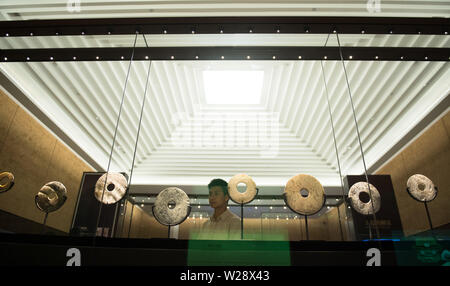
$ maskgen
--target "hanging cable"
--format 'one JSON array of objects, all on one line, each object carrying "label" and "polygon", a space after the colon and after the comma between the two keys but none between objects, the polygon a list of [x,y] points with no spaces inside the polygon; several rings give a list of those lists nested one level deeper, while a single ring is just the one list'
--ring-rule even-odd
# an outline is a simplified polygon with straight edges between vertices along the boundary
[{"label": "hanging cable", "polygon": [[[147,91],[148,89],[148,85],[150,77],[151,68],[152,64],[152,60],[150,60],[147,75],[144,92],[142,103],[140,116],[139,121],[138,128],[135,145],[131,169],[130,174],[129,186],[131,185],[132,175],[133,177],[134,166],[137,149],[141,127],[142,122],[143,114],[146,98]],[[132,207],[132,211],[130,219],[130,224],[128,230],[128,239],[129,237],[131,228],[132,216],[134,207],[133,209]],[[145,42],[147,46],[148,47],[146,39],[144,33],[143,36]],[[127,195],[127,199],[128,197],[130,195]]]},{"label": "hanging cable", "polygon": [[[326,93],[326,97],[328,106],[328,110],[330,118],[333,138],[336,155],[341,185],[342,197],[344,205],[344,210],[346,211],[347,206],[346,204],[344,187],[342,174],[339,155],[338,153],[337,142],[335,134],[334,122],[333,119],[328,90],[327,85],[326,78],[323,65],[323,61],[322,60],[320,61],[321,65],[322,75],[324,83]],[[341,223],[340,215],[339,206],[337,208],[338,212],[338,216],[342,240],[344,240],[344,238]],[[330,36],[330,34],[328,34],[328,36],[324,46],[326,47]]]},{"label": "hanging cable", "polygon": [[360,136],[359,127],[357,121],[356,114],[352,97],[351,92],[350,86],[346,69],[342,53],[342,50],[340,42],[339,35],[336,30],[336,33],[338,44],[341,62],[342,63],[348,91],[349,96],[352,109],[353,116],[357,133],[358,140],[363,164],[365,177],[366,177],[366,181],[368,185],[369,195],[371,202],[372,209],[377,237],[379,240],[380,238],[379,230],[378,228],[376,218],[375,211],[372,198],[372,194],[370,188],[369,182],[366,165],[363,149],[361,140]]},{"label": "hanging cable", "polygon": [[[131,67],[134,57],[136,44],[138,33],[137,31],[136,33],[131,56],[127,72],[123,91],[120,105],[119,112],[115,128],[111,150],[109,157],[107,169],[106,174],[105,182],[100,203],[99,213],[97,219],[95,231],[97,232],[98,227],[101,215],[102,208],[103,202],[103,197],[106,190],[106,183],[108,178],[108,174],[109,172],[112,159],[112,156],[115,144],[118,128],[120,122],[121,114],[125,96],[126,94],[126,89],[130,73]],[[93,243],[95,247],[95,243],[96,233],[95,233]]]}]

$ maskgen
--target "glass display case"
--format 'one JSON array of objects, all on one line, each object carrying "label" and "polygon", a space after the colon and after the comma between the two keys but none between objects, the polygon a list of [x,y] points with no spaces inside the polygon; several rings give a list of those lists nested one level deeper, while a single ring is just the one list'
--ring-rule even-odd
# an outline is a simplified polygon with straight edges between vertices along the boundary
[{"label": "glass display case", "polygon": [[215,247],[212,239],[201,237],[206,222],[216,221],[220,215],[211,203],[208,182],[219,177],[229,183],[224,191],[228,197],[227,210],[240,220],[234,226],[239,235],[225,240],[226,249],[238,250],[240,243],[265,249],[285,249],[290,255],[276,258],[274,264],[293,264],[294,253],[319,242],[327,248],[371,246],[389,249],[397,264],[408,264],[412,254],[416,263],[442,264],[449,261],[445,253],[449,246],[449,141],[449,36],[440,32],[426,34],[370,33],[370,29],[354,32],[331,30],[327,33],[314,31],[261,33],[255,25],[254,32],[177,34],[140,31],[135,34],[87,34],[51,35],[44,29],[41,34],[14,36],[13,32],[1,37],[0,178],[0,231],[7,235],[15,234],[85,239],[94,245],[119,240],[159,245],[160,241],[183,241],[187,249]]}]

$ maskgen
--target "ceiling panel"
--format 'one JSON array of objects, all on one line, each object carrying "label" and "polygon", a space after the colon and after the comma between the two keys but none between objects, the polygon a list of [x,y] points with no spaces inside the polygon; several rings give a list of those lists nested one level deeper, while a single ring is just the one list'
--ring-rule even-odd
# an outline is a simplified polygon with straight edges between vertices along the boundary
[{"label": "ceiling panel", "polygon": [[[133,185],[205,185],[214,177],[229,178],[237,173],[246,173],[252,176],[259,186],[283,186],[292,175],[303,173],[314,175],[327,187],[340,186],[340,180],[326,93],[320,61],[152,61],[148,90],[134,168]],[[93,62],[0,63],[0,70],[66,134],[105,170],[107,166],[128,68],[129,61]],[[345,61],[345,65],[368,169],[376,162],[435,106],[447,98],[450,90],[450,71],[448,62]],[[143,16],[141,9],[154,9],[154,16],[219,15],[226,16],[238,6],[249,15],[296,15],[321,16],[366,15],[365,6],[359,1],[305,1],[248,1],[244,4],[212,1],[147,1],[122,4],[115,2],[82,1],[81,14],[63,12],[66,1],[48,1],[37,4],[31,1],[3,1],[0,5],[3,20],[49,18]],[[342,61],[323,61],[325,75],[335,129],[339,157],[343,174],[360,174],[364,171]],[[149,62],[137,61],[132,63],[112,158],[112,170],[130,172]],[[261,103],[253,105],[206,105],[203,83],[203,71],[232,70],[264,71],[264,82]],[[276,45],[337,46],[336,36],[318,35],[153,35],[146,38],[150,46],[241,45]],[[1,49],[16,48],[109,47],[132,46],[133,36],[82,36],[76,37],[34,37],[0,38]],[[450,47],[449,36],[415,35],[341,35],[342,44],[347,46]],[[450,12],[448,1],[382,1],[382,16],[441,16]],[[139,36],[137,46],[145,46],[143,38]],[[265,7],[250,8],[255,3],[264,3]]]},{"label": "ceiling panel", "polygon": [[[411,0],[407,1],[395,0],[369,1],[341,0],[316,1],[310,0],[284,0],[272,1],[250,0],[243,1],[237,0],[216,1],[208,0],[201,1],[185,0],[171,1],[167,0],[157,1],[133,1],[115,0],[111,1],[85,0],[80,1],[50,0],[37,1],[27,0],[3,0],[0,4],[0,10],[4,18],[12,20],[24,19],[58,19],[81,18],[142,17],[200,17],[205,16],[209,17],[228,16],[341,16],[345,17],[354,16],[370,17],[374,16],[391,17],[448,17],[450,10],[449,1],[427,1]],[[68,3],[74,3],[71,7]]]}]

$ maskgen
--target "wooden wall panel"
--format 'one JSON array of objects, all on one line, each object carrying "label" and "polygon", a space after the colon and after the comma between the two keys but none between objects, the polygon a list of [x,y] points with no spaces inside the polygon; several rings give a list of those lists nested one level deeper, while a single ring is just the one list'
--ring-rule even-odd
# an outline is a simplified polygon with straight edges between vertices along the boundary
[{"label": "wooden wall panel", "polygon": [[[47,177],[47,181],[54,180],[63,182],[67,189],[68,190],[66,203],[61,209],[57,211],[58,216],[50,214],[47,221],[48,225],[58,229],[62,229],[69,231],[66,221],[60,219],[61,216],[67,218],[72,218],[75,209],[83,173],[85,171],[86,165],[83,161],[73,159],[74,155],[72,151],[65,146],[58,140],[56,140],[56,145],[54,150]],[[63,162],[69,162],[69,164],[63,164]]]},{"label": "wooden wall panel", "polygon": [[135,206],[134,209],[132,218],[132,222],[130,228],[130,238],[140,238],[141,221],[142,217],[142,212],[140,208]]},{"label": "wooden wall panel", "polygon": [[431,126],[414,141],[388,163],[375,173],[380,174],[390,174],[392,179],[397,203],[405,235],[410,235],[427,230],[429,226],[425,210],[424,205],[412,199],[406,191],[406,184],[407,180],[411,175],[419,173],[429,177],[438,186],[439,190],[438,197],[433,201],[429,203],[430,215],[434,226],[436,227],[450,223],[450,209],[448,205],[450,197],[450,111]]},{"label": "wooden wall panel", "polygon": [[46,129],[25,110],[0,90],[0,103],[2,107],[0,111],[0,135],[0,171],[11,171],[15,177],[15,186],[9,191],[0,195],[0,209],[13,214],[39,223],[43,222],[44,214],[37,209],[34,203],[34,197],[42,186],[49,181],[61,181],[66,187],[68,191],[68,198],[64,206],[56,212],[50,214],[47,221],[49,226],[68,233],[70,228],[83,171],[94,171],[51,133]]},{"label": "wooden wall panel", "polygon": [[141,219],[141,221],[139,231],[139,238],[150,238],[151,236],[151,228],[152,222],[151,218],[147,213],[143,213]]},{"label": "wooden wall panel", "polygon": [[135,211],[131,209],[135,206],[128,201],[126,201],[124,218],[120,217],[119,220],[117,232],[118,237],[127,238],[130,228],[131,216],[132,210],[133,212]]},{"label": "wooden wall panel", "polygon": [[342,240],[341,233],[341,227],[339,224],[338,208],[333,208],[326,214],[327,220],[327,221],[328,240],[335,241],[340,241]]},{"label": "wooden wall panel", "polygon": [[[244,239],[267,240],[286,240],[295,241],[306,240],[306,235],[305,222],[303,218],[297,219],[271,219],[249,218],[244,220]],[[308,221],[310,240],[329,240],[340,241],[341,237],[339,227],[339,223],[336,208],[320,218],[309,218]],[[143,212],[138,208],[135,208],[133,215],[132,229],[130,237],[139,238],[167,238],[167,227],[161,225],[151,216]],[[201,226],[208,218],[198,219],[189,218],[180,225],[178,239],[191,239],[196,236],[191,236],[200,232]],[[343,229],[345,239],[347,230]],[[340,211],[345,210],[343,204]],[[137,215],[138,212],[142,212],[142,214]],[[140,231],[135,231],[135,229],[140,229]],[[128,213],[127,219],[130,217]]]},{"label": "wooden wall panel", "polygon": [[8,134],[9,129],[17,111],[19,107],[17,104],[4,93],[0,90],[0,102],[1,106],[0,111],[0,153],[1,153],[5,140]]}]

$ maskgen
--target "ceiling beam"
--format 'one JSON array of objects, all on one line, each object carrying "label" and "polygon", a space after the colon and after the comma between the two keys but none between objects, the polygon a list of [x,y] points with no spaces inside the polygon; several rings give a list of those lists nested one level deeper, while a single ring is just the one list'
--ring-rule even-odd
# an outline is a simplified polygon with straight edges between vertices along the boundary
[{"label": "ceiling beam", "polygon": [[[285,47],[277,46],[273,47],[261,46],[253,47],[139,47],[135,48],[134,60],[199,60],[320,60],[335,61],[340,59],[339,47]],[[55,61],[119,61],[128,60],[132,51],[132,47],[122,47],[118,48],[63,48],[41,49],[8,49],[0,50],[0,62],[32,62]],[[342,47],[342,53],[344,60],[355,61],[450,61],[450,48],[373,47]]]},{"label": "ceiling beam", "polygon": [[374,34],[425,34],[442,35],[449,32],[450,18],[417,18],[395,17],[179,17],[165,17],[163,18],[120,18],[86,19],[42,20],[6,21],[0,21],[0,36],[43,36],[66,35],[114,35],[133,34],[137,32],[148,34],[200,34],[273,33],[303,33],[326,34],[331,33],[336,30],[341,34],[357,34],[361,33]]}]

